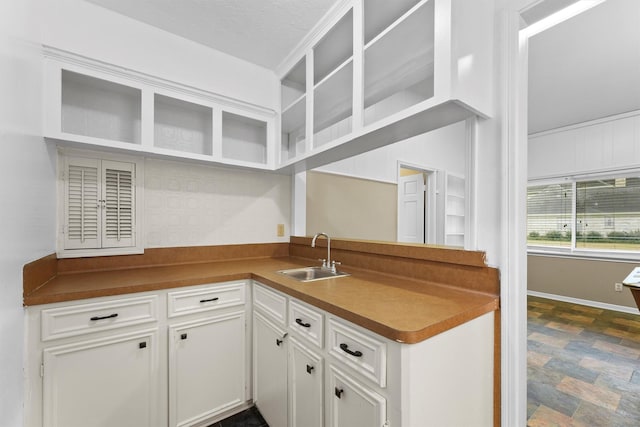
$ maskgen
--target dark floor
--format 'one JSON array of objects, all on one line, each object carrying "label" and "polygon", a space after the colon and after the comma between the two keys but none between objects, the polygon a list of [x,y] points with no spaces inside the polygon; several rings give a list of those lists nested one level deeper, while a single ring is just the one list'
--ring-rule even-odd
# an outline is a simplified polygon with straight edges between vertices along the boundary
[{"label": "dark floor", "polygon": [[208,427],[268,427],[268,425],[259,412],[255,406],[235,415],[213,424]]},{"label": "dark floor", "polygon": [[528,427],[564,426],[583,427],[640,427],[640,316],[535,297],[528,297]]}]

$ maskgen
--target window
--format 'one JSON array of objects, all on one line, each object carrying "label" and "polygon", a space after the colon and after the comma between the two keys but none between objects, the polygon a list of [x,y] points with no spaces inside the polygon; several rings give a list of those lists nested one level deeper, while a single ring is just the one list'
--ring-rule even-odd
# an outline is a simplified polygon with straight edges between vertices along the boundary
[{"label": "window", "polygon": [[533,185],[528,188],[528,213],[527,230],[529,247],[535,246],[539,249],[569,251],[578,253],[595,251],[604,252],[640,252],[640,178],[636,176],[610,177],[600,179],[576,180],[540,185]]},{"label": "window", "polygon": [[140,235],[141,226],[137,213],[142,210],[137,208],[142,190],[135,183],[141,181],[142,165],[136,161],[123,161],[119,159],[69,155],[63,154],[59,162],[61,166],[59,199],[61,224],[58,257],[70,257],[143,253]]}]

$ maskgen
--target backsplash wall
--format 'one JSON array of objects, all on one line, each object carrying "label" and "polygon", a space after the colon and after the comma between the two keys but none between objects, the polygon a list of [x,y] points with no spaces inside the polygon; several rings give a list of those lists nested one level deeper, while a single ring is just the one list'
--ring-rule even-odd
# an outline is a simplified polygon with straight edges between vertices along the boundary
[{"label": "backsplash wall", "polygon": [[[145,159],[145,196],[144,229],[145,247],[151,248],[160,247],[193,246],[250,243],[287,242],[290,228],[291,185],[289,176],[267,173],[221,168],[155,159]],[[277,224],[285,224],[285,237],[277,237]]]}]

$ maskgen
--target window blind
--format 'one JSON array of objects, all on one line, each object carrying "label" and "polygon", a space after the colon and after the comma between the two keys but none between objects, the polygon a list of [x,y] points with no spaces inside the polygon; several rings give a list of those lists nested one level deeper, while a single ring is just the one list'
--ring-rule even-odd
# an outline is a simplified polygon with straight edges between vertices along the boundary
[{"label": "window blind", "polygon": [[528,244],[539,246],[571,247],[572,234],[573,200],[573,184],[553,184],[528,187],[527,197],[527,222]]}]

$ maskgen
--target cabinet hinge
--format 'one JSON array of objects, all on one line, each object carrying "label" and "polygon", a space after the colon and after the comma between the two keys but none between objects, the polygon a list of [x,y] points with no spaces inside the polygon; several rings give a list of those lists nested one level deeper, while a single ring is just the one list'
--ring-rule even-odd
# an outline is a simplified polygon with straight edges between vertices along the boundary
[{"label": "cabinet hinge", "polygon": [[41,364],[40,369],[40,375],[43,379],[44,375],[44,364]]}]

